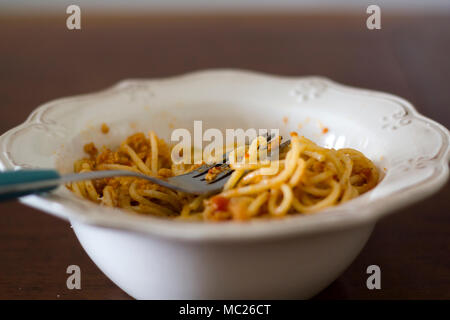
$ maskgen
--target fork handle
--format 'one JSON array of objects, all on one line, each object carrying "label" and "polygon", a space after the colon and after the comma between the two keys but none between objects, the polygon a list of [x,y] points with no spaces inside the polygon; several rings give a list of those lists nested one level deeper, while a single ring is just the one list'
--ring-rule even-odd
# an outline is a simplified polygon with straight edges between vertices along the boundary
[{"label": "fork handle", "polygon": [[0,172],[0,201],[7,200],[31,194],[47,192],[57,188],[61,182],[61,176],[56,170],[46,169],[40,170],[24,170]]}]

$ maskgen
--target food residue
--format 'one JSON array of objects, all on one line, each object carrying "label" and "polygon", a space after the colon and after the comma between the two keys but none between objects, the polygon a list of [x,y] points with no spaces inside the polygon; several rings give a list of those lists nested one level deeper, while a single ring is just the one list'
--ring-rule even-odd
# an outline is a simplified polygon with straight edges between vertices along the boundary
[{"label": "food residue", "polygon": [[226,168],[222,166],[215,166],[208,170],[208,172],[205,177],[205,180],[209,182],[213,181],[218,175],[219,173],[223,172]]},{"label": "food residue", "polygon": [[214,206],[217,211],[227,211],[229,202],[229,199],[221,196],[215,196],[211,198],[211,200]]},{"label": "food residue", "polygon": [[106,123],[102,123],[101,127],[101,131],[103,134],[107,134],[109,132],[109,128],[107,124]]},{"label": "food residue", "polygon": [[93,142],[90,143],[86,144],[85,144],[83,149],[86,154],[90,155],[91,158],[95,158],[98,153],[98,149],[95,146]]}]

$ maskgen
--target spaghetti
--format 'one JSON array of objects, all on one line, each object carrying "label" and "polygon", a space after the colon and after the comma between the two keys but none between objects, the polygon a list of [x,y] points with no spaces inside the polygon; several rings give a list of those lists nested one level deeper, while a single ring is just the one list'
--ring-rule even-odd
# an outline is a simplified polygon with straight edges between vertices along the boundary
[{"label": "spaghetti", "polygon": [[[378,181],[379,173],[374,164],[359,151],[347,148],[338,150],[321,147],[304,137],[291,132],[291,142],[288,150],[280,154],[279,160],[270,161],[258,158],[259,147],[272,147],[264,137],[258,137],[247,147],[233,150],[228,158],[236,160],[245,157],[254,161],[231,161],[230,167],[234,170],[221,193],[211,197],[190,195],[185,193],[171,190],[142,179],[131,177],[119,177],[69,183],[68,188],[78,195],[105,206],[122,208],[139,213],[179,219],[218,221],[229,220],[247,220],[255,218],[280,218],[294,213],[309,214],[350,200],[374,188]],[[147,136],[143,133],[137,133],[129,137],[114,151],[103,147],[100,153],[93,143],[85,145],[84,150],[89,156],[75,162],[74,167],[75,172],[83,172],[95,170],[130,170],[162,178],[183,174],[195,169],[200,165],[174,164],[171,160],[171,148],[151,130]],[[216,174],[214,170],[208,174]]]}]

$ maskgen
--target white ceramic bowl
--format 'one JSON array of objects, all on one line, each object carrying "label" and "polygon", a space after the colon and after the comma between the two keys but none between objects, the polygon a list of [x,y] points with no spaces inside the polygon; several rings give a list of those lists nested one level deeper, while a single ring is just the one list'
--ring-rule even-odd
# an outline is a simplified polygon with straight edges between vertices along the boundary
[{"label": "white ceramic bowl", "polygon": [[[281,77],[236,70],[208,70],[165,79],[143,80],[128,80],[101,92],[53,101],[36,109],[25,123],[4,134],[0,139],[0,165],[2,170],[41,167],[55,167],[64,173],[72,171],[73,161],[83,156],[82,147],[87,141],[113,146],[134,132],[151,128],[164,138],[169,139],[172,128],[193,128],[193,120],[203,120],[204,128],[280,128],[282,135],[295,130],[324,146],[337,148],[350,147],[360,150],[373,160],[385,174],[382,180],[375,189],[345,204],[308,216],[295,215],[282,220],[241,223],[186,223],[130,214],[120,210],[103,207],[78,198],[63,187],[48,195],[23,197],[21,202],[70,221],[84,249],[104,273],[131,296],[141,299],[254,298],[309,298],[327,286],[343,272],[362,249],[379,218],[401,207],[423,199],[439,189],[448,179],[449,133],[446,128],[420,115],[407,101],[392,95],[343,86],[321,77]],[[104,121],[111,127],[110,133],[104,136],[99,128]],[[324,126],[328,128],[328,133],[321,132]]]}]

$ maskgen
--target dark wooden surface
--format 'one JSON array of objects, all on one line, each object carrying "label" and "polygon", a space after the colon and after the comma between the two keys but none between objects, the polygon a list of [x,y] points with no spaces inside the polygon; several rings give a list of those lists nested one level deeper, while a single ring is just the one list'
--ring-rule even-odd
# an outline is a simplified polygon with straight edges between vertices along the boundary
[{"label": "dark wooden surface", "polygon": [[[102,89],[123,78],[168,76],[198,69],[224,67],[242,68],[286,75],[323,75],[346,84],[390,92],[412,101],[421,112],[449,127],[450,123],[450,16],[383,17],[381,31],[368,31],[365,26],[365,14],[349,16],[290,16],[136,17],[132,18],[95,17],[83,12],[82,31],[68,31],[65,26],[65,14],[58,17],[21,18],[0,16],[0,133],[20,124],[36,106],[51,99]],[[367,245],[359,256],[343,275],[315,298],[324,299],[450,299],[450,244],[449,183],[440,192],[426,200],[380,221]],[[129,299],[129,297],[104,276],[83,251],[67,223],[15,202],[0,203],[0,299]],[[367,265],[380,265],[382,273],[382,290],[370,291],[365,286]],[[66,287],[66,267],[71,264],[80,265],[82,272],[82,289],[70,291]]]}]

